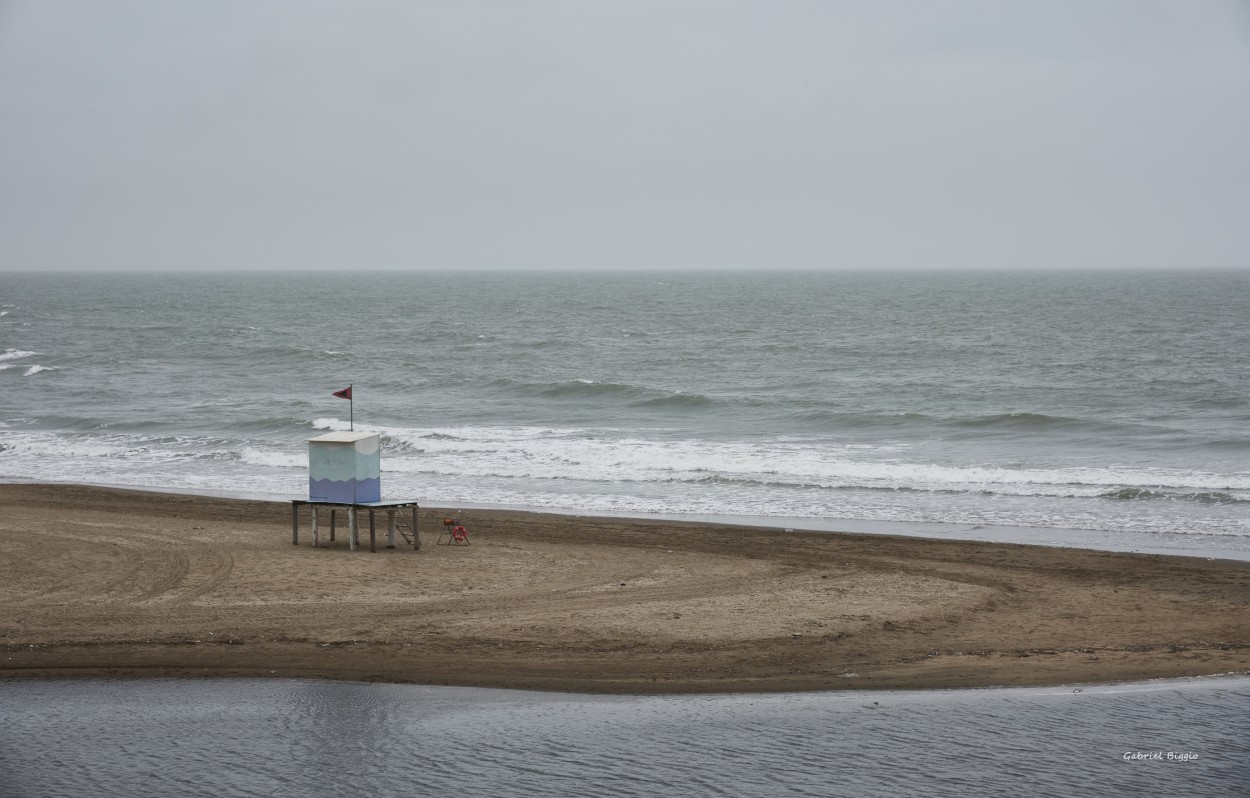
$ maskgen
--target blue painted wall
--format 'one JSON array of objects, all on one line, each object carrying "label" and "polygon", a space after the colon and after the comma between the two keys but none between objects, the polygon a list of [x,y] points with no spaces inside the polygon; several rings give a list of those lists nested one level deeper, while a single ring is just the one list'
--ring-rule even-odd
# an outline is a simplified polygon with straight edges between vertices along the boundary
[{"label": "blue painted wall", "polygon": [[380,438],[377,434],[351,433],[330,433],[309,441],[309,500],[317,501],[361,503],[381,501],[380,478]]}]

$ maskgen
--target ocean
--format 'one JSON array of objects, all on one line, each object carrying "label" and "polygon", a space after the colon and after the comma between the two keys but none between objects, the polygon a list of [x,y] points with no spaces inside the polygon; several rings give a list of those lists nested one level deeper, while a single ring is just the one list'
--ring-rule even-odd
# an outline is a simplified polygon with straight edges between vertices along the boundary
[{"label": "ocean", "polygon": [[[501,273],[366,274],[9,274],[0,276],[0,480],[86,483],[279,498],[307,496],[307,438],[350,427],[382,434],[383,497],[416,498],[429,507],[504,506],[585,514],[737,519],[786,527],[872,531],[1247,557],[1250,549],[1250,273]],[[359,406],[330,396],[350,384]]]}]

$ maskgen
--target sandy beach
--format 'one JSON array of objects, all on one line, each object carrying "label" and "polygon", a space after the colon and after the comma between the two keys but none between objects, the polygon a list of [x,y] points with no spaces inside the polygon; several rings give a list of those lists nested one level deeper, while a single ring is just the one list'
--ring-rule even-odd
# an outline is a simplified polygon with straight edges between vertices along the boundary
[{"label": "sandy beach", "polygon": [[459,512],[470,533],[471,546],[434,545],[445,510],[421,510],[422,550],[406,548],[349,551],[344,533],[314,549],[305,516],[300,546],[291,545],[290,503],[232,500],[75,486],[0,485],[0,674],[7,678],[61,676],[276,676],[580,691],[650,693],[1067,684],[1250,671],[1250,563],[871,535],[796,533],[747,527],[490,511]]}]

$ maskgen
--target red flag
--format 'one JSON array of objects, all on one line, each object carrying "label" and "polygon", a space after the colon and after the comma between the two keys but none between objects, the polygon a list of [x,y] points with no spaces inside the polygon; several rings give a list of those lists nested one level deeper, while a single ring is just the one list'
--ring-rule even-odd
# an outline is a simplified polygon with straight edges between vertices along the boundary
[{"label": "red flag", "polygon": [[350,386],[342,390],[337,391],[332,394],[335,397],[343,399],[352,400],[352,387]]}]

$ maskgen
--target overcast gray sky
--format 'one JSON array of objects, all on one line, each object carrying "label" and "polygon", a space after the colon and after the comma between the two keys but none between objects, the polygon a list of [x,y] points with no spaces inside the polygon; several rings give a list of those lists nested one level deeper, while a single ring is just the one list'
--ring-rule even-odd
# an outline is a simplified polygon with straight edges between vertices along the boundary
[{"label": "overcast gray sky", "polygon": [[825,268],[1242,268],[1250,266],[1250,4],[1215,0],[913,0],[512,0],[236,1],[31,0],[0,5],[0,269]]}]

